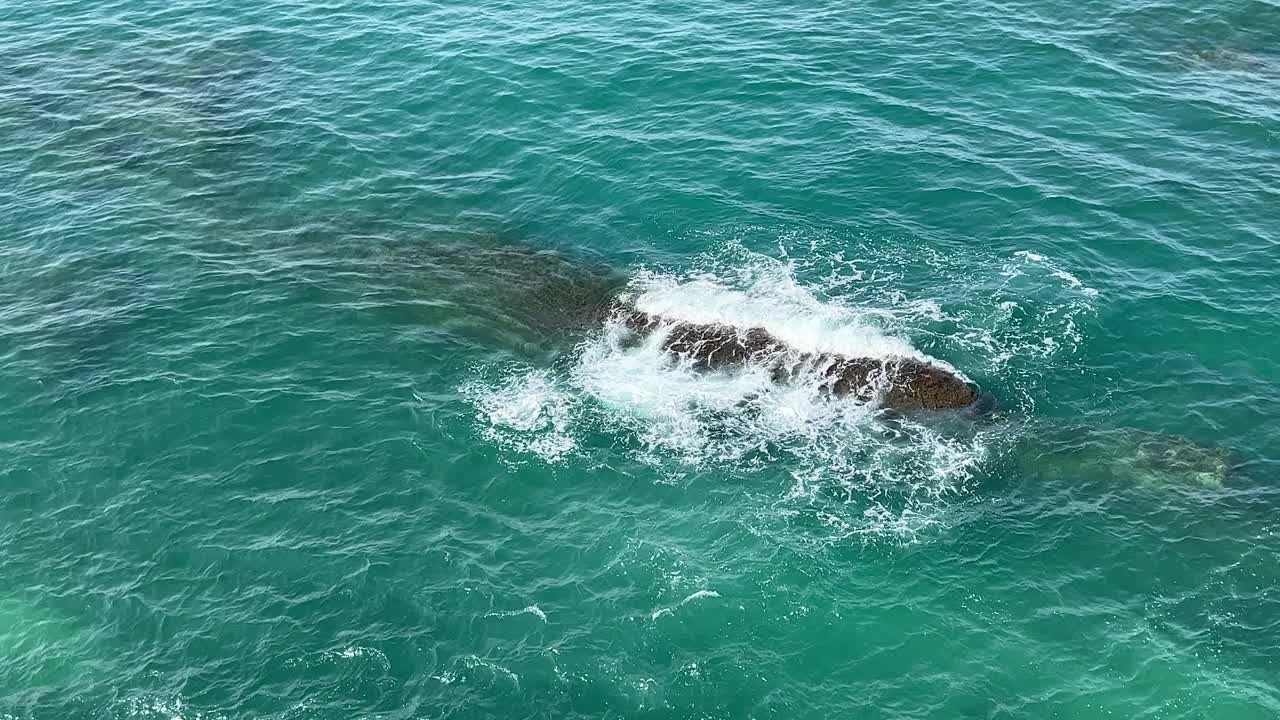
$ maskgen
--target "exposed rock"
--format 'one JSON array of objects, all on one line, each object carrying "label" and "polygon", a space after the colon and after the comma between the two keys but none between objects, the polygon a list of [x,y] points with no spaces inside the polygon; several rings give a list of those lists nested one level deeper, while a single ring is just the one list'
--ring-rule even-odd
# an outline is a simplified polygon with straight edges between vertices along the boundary
[{"label": "exposed rock", "polygon": [[884,406],[898,410],[955,409],[971,407],[980,398],[976,388],[945,368],[912,357],[867,358],[828,353],[803,353],[795,350],[763,328],[744,329],[722,324],[701,324],[669,320],[630,308],[621,310],[621,319],[628,329],[640,334],[664,331],[663,348],[690,359],[696,367],[709,370],[731,368],[756,363],[770,367],[774,382],[783,383],[804,376],[824,378],[824,389],[838,397],[853,396],[866,402],[878,396]]}]

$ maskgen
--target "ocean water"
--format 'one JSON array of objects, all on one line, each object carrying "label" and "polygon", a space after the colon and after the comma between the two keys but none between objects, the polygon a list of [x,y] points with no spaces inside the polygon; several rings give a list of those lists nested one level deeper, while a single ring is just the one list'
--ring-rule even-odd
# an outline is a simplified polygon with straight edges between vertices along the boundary
[{"label": "ocean water", "polygon": [[[309,720],[466,718],[1257,719],[1280,717],[1280,11],[1273,0],[976,3],[524,2],[38,0],[0,8],[0,719]],[[811,381],[775,386],[760,367],[708,374],[626,334],[606,310],[618,298],[673,318],[767,328],[797,347],[863,356],[913,355],[949,365],[998,398],[990,417],[896,417],[872,405],[828,400]]]}]

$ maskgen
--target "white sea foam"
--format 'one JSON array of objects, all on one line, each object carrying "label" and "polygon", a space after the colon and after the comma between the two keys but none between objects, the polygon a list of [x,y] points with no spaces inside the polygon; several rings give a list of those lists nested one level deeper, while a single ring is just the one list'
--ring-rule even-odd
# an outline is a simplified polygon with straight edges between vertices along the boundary
[{"label": "white sea foam", "polygon": [[713,590],[699,590],[689,595],[675,605],[654,610],[651,614],[650,619],[655,620],[663,616],[672,614],[678,609],[690,603],[703,598],[719,598],[720,594]]},{"label": "white sea foam", "polygon": [[485,613],[485,617],[510,617],[528,614],[533,615],[538,618],[545,624],[547,621],[547,615],[535,604],[518,610],[510,611],[493,611]]},{"label": "white sea foam", "polygon": [[501,448],[534,454],[547,462],[558,462],[573,451],[577,444],[570,425],[575,398],[560,385],[547,371],[526,369],[492,383],[481,379],[463,386],[462,391],[488,419],[485,431],[486,438]]},{"label": "white sea foam", "polygon": [[[608,448],[678,477],[690,468],[713,468],[730,476],[785,467],[793,483],[777,492],[787,511],[811,517],[834,537],[882,535],[908,538],[938,521],[938,511],[966,490],[1001,438],[998,428],[967,423],[949,425],[901,418],[886,421],[874,405],[830,398],[821,391],[819,379],[776,385],[762,367],[707,373],[661,349],[661,337],[636,338],[618,322],[608,323],[582,343],[572,361],[554,369],[493,369],[463,390],[476,406],[483,434],[503,448],[558,463],[585,452],[580,439],[593,432],[621,439]],[[874,357],[911,356],[947,365],[917,348],[908,338],[915,334],[988,376],[1006,374],[1011,386],[1000,401],[1005,408],[1029,396],[1034,370],[1069,354],[1081,339],[1077,318],[1090,311],[1097,293],[1043,255],[1026,251],[973,266],[935,253],[865,251],[879,266],[838,253],[804,261],[766,257],[735,246],[707,254],[691,273],[639,271],[627,291],[628,300],[646,312],[678,320],[763,328],[799,350]],[[897,285],[914,274],[927,276],[942,289],[970,283],[978,290],[958,300],[908,294]],[[811,285],[798,281],[799,276],[819,278]]]},{"label": "white sea foam", "polygon": [[904,339],[887,335],[865,320],[879,313],[874,310],[851,308],[834,301],[823,301],[797,283],[787,266],[778,264],[759,268],[748,280],[750,284],[737,286],[706,273],[686,278],[648,272],[639,274],[632,284],[631,300],[637,308],[651,314],[702,324],[717,323],[741,328],[762,327],[797,350],[809,352],[830,352],[862,357],[923,356]]},{"label": "white sea foam", "polygon": [[513,671],[501,664],[472,655],[465,655],[457,663],[468,671],[483,670],[493,674],[494,678],[501,677],[510,682],[518,690],[520,683],[519,676]]},{"label": "white sea foam", "polygon": [[[910,456],[926,465],[924,479],[948,483],[961,473],[962,463],[955,460],[956,447],[946,452],[933,447],[938,437],[906,419],[898,423],[894,442],[884,442],[885,427],[876,421],[878,407],[849,400],[833,400],[823,392],[821,377],[780,385],[773,383],[764,367],[749,367],[733,372],[705,373],[662,350],[660,335],[637,340],[619,323],[612,323],[584,345],[568,381],[607,412],[612,426],[630,431],[660,463],[753,467],[783,459],[793,466],[845,482],[874,475],[877,483]],[[873,323],[884,311],[859,309],[821,298],[796,282],[788,265],[761,259],[744,272],[724,278],[704,273],[686,277],[642,272],[632,284],[630,301],[648,313],[699,323],[724,323],[739,327],[763,327],[799,350],[867,357],[909,356],[927,358],[902,337],[887,334]],[[934,315],[942,313],[936,303],[914,307]]]},{"label": "white sea foam", "polygon": [[182,697],[177,695],[144,694],[130,697],[123,701],[120,708],[124,717],[140,720],[222,720],[225,716],[217,713],[211,714],[200,712],[190,708]]},{"label": "white sea foam", "polygon": [[[1014,253],[1014,257],[1029,263],[1041,266],[1048,270],[1051,275],[1063,281],[1071,288],[1079,290],[1088,297],[1095,297],[1099,294],[1097,290],[1086,286],[1078,277],[1057,265],[1041,254],[1030,251],[1022,250]],[[1012,274],[1018,272],[1015,267],[1006,268],[1006,274]]]},{"label": "white sea foam", "polygon": [[371,659],[384,671],[390,670],[391,664],[387,656],[381,651],[377,649],[363,646],[349,646],[340,650],[327,652],[327,657],[337,660],[354,660]]}]

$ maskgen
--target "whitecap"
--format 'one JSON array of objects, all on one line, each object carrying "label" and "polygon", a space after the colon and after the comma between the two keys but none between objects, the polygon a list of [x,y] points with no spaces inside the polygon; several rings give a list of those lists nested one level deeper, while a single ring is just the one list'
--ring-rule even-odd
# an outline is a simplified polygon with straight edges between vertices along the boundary
[{"label": "whitecap", "polygon": [[659,608],[653,611],[650,616],[650,620],[656,620],[661,617],[672,614],[678,609],[690,603],[703,598],[717,598],[721,597],[719,593],[713,590],[707,590],[699,590],[689,595],[675,605],[670,607]]}]

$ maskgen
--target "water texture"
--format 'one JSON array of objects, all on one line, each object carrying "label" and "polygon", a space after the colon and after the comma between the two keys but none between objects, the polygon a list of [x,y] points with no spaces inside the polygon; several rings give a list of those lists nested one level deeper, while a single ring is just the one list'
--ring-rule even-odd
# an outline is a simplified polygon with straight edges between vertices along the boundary
[{"label": "water texture", "polygon": [[[0,719],[289,720],[472,718],[1130,718],[1247,720],[1280,717],[1280,122],[1280,7],[1273,2],[681,3],[38,1],[0,8]],[[776,385],[760,367],[708,374],[630,334],[608,312],[615,297],[673,318],[764,327],[801,349],[869,356],[909,355],[947,364],[999,398],[991,416],[899,417],[825,396],[814,381]]]}]

